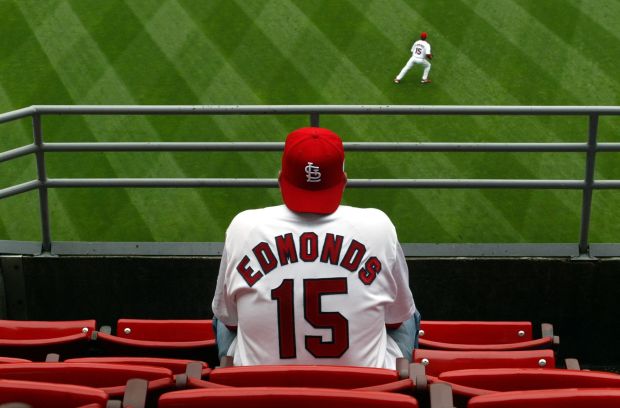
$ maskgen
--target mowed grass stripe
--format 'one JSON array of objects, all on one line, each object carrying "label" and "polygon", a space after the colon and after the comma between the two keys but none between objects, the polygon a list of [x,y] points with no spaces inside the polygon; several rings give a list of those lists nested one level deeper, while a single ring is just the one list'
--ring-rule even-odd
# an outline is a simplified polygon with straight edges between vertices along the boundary
[{"label": "mowed grass stripe", "polygon": [[[173,69],[188,85],[193,95],[203,103],[212,105],[223,94],[234,100],[252,104],[261,104],[260,99],[253,92],[250,86],[236,70],[229,58],[224,56],[210,37],[206,36],[184,8],[177,1],[169,1],[161,6],[159,10],[149,17],[142,14],[139,4],[132,3],[132,11],[144,26],[152,41],[158,46]],[[256,123],[250,120],[242,120],[232,121],[228,118],[216,116],[209,121],[216,129],[216,133],[231,141],[235,141],[256,133],[272,135],[271,142],[275,135],[283,137],[287,130],[274,118]],[[269,162],[259,162],[248,160],[246,156],[230,154],[225,157],[211,160],[216,161],[221,168],[228,168],[230,177],[238,168],[243,168],[244,177],[264,177],[266,168],[272,177],[277,173],[277,161]],[[209,223],[209,234],[223,238],[223,232],[234,214],[230,214],[230,198],[239,194],[239,190],[224,192],[224,198],[220,200],[210,200],[208,204],[219,217]],[[256,192],[273,204],[279,203],[279,193],[272,188],[261,192]],[[202,52],[187,53],[188,46]],[[224,89],[219,78],[230,78],[224,82]],[[191,60],[185,60],[184,55],[191,55]],[[213,192],[209,190],[206,195],[211,196]]]},{"label": "mowed grass stripe", "polygon": [[[105,240],[106,234],[111,226],[109,209],[117,206],[123,209],[116,214],[121,219],[127,216],[126,227],[130,236],[143,235],[146,225],[138,223],[141,215],[131,206],[125,190],[108,191],[103,200],[96,194],[82,189],[74,191],[59,193],[59,202],[71,209],[71,217],[67,220],[57,220],[52,226],[52,238],[59,240]],[[56,91],[66,103],[74,103],[74,98],[80,98],[86,91],[76,92],[72,83],[74,76],[84,74],[72,72],[85,67],[64,67],[72,62],[67,47],[75,46],[81,38],[75,31],[76,21],[67,21],[63,13],[67,13],[67,4],[46,4],[47,8],[28,9],[28,4],[21,2],[19,6],[27,23],[33,30],[33,36],[39,44],[41,53],[49,70],[55,73],[53,82],[56,86]],[[63,163],[63,171],[67,167],[78,175],[84,177],[92,177],[92,170],[102,172],[110,177],[114,172],[110,162],[105,155],[97,155],[86,164],[68,160],[67,164]],[[82,233],[74,236],[64,236],[57,234],[57,224],[65,224],[75,219],[80,226],[76,229]],[[65,129],[66,133],[76,132],[88,138],[92,133],[84,121],[80,121],[77,125]],[[53,156],[48,162],[48,177],[56,177]],[[51,133],[49,127],[45,127],[45,120],[44,127],[47,133]],[[87,50],[79,50],[81,55]],[[65,55],[69,58],[65,64]]]},{"label": "mowed grass stripe", "polygon": [[[590,0],[586,2],[582,0],[567,0],[567,3],[580,10],[581,13],[588,16],[590,20],[594,22],[616,38],[617,41],[620,41],[620,26],[618,22],[620,18],[620,2],[607,0]],[[608,50],[604,50],[603,55],[598,56],[616,56]],[[587,36],[583,39],[589,41],[589,36]]]},{"label": "mowed grass stripe", "polygon": [[[36,240],[41,238],[38,192],[34,191],[9,198],[0,202],[0,239]],[[35,159],[32,155],[8,162],[0,163],[2,178],[2,187],[37,179],[37,171]],[[4,131],[17,134],[6,135],[8,139],[14,147],[26,145],[32,143],[32,139],[22,141],[25,135],[32,135],[31,120],[23,119],[16,122],[0,124],[0,138],[5,139]],[[13,4],[5,4],[4,7],[11,7],[9,20],[12,28],[17,32],[31,34],[22,38],[31,38],[32,33],[15,8]],[[16,106],[6,88],[0,83],[0,106],[11,107]],[[60,206],[52,206],[51,210],[66,216],[66,207],[57,197],[54,190],[49,190],[49,197],[51,202],[58,202]],[[68,236],[78,237],[78,232],[73,222],[67,222],[63,225]],[[8,54],[2,53],[8,57],[3,59],[7,66],[2,66],[1,71],[13,68],[12,59],[16,54],[12,52]],[[14,49],[20,49],[25,43],[33,40],[25,40],[19,44],[13,44]],[[1,140],[0,146],[4,146],[5,140]],[[6,8],[3,12],[9,12]]]},{"label": "mowed grass stripe", "polygon": [[[524,7],[511,0],[495,0],[473,8],[477,15],[501,32],[511,43],[520,48],[524,55],[536,58],[535,68],[529,76],[537,76],[540,71],[546,76],[555,77],[565,93],[570,94],[576,104],[593,105],[615,104],[619,90],[617,81],[607,75],[608,69],[592,58],[590,49],[598,47],[596,37],[592,36],[586,41],[579,41],[580,35],[571,33],[585,17],[575,9],[564,5],[560,7],[558,2],[552,2],[558,6],[552,10],[556,11],[554,18],[550,18],[549,2],[530,3],[530,7]],[[573,40],[570,44],[565,41],[566,37]],[[471,0],[463,0],[471,5]],[[560,33],[561,28],[568,30]],[[574,11],[568,16],[569,11]],[[538,11],[535,15],[531,13]]]},{"label": "mowed grass stripe", "polygon": [[[617,60],[616,56],[620,54],[620,43],[614,34],[592,19],[578,8],[564,2],[555,1],[549,2],[541,2],[520,5],[524,10],[559,39],[566,38],[572,39],[571,46],[566,48],[566,53],[570,58],[569,66],[574,73],[571,83],[588,84],[588,88],[580,89],[581,93],[586,89],[588,95],[584,95],[584,100],[600,105],[613,105],[620,101],[620,84],[618,78]],[[563,10],[553,19],[546,18],[553,10],[554,5]],[[599,98],[594,98],[589,95],[595,95]]]},{"label": "mowed grass stripe", "polygon": [[[124,99],[132,99],[132,103],[155,104],[197,104],[200,100],[192,91],[184,79],[177,72],[174,65],[146,31],[145,27],[130,8],[124,2],[114,9],[114,14],[126,22],[141,27],[139,33],[128,33],[125,49],[121,52],[113,50],[115,61],[114,68],[109,70],[105,80],[91,90],[94,99],[116,89],[120,80],[125,84],[127,95]],[[204,226],[214,229],[221,223],[220,217],[212,216],[212,201],[205,189],[160,189],[158,190],[141,190],[139,193],[146,201],[157,205],[156,212],[151,211],[144,215],[161,233],[155,240],[188,241],[206,241]],[[178,118],[168,121],[148,116],[116,119],[112,117],[108,125],[112,127],[106,134],[121,135],[120,141],[150,141],[154,138],[159,139],[174,140],[174,129],[185,121]],[[165,154],[147,154],[139,156],[132,157],[144,158],[142,166],[133,166],[133,177],[185,177],[194,170],[195,164],[199,158],[198,154],[177,155]],[[93,38],[103,41],[105,33],[92,26],[87,26]],[[218,231],[222,238],[224,225],[220,225]],[[127,156],[120,159],[121,163],[132,158]],[[174,100],[167,100],[166,95],[174,95]],[[145,71],[135,67],[146,67]],[[197,177],[206,177],[203,173]],[[145,61],[145,54],[149,56]]]},{"label": "mowed grass stripe", "polygon": [[[78,103],[96,103],[101,96],[108,92],[113,92],[119,104],[135,102],[120,79],[118,79],[97,46],[68,5],[63,3],[46,18],[41,21],[35,21],[30,9],[26,11],[37,37],[72,98]],[[127,190],[128,200],[126,204],[108,203],[119,208],[120,213],[127,213],[129,207],[140,208],[129,211],[125,221],[136,226],[144,236],[143,240],[167,240],[171,238],[170,229],[162,225],[161,220],[166,220],[173,214],[178,214],[174,204],[164,205],[171,200],[163,200],[156,204],[139,191]],[[128,123],[127,118],[118,119],[116,124],[98,121],[88,116],[85,120],[91,133],[99,140],[119,131],[129,135],[144,133],[154,136],[155,132],[144,119],[137,120],[138,124],[132,126],[134,122]],[[120,160],[112,154],[106,155],[115,174],[121,174],[128,171],[148,176],[152,167],[149,162]],[[169,158],[163,160],[164,167],[176,175],[184,176]],[[76,52],[73,46],[77,46],[82,56],[80,65],[76,67],[70,56]],[[186,205],[192,205],[199,214],[202,206],[199,201],[186,196]],[[71,27],[75,38],[64,38],[67,27]],[[143,220],[142,213],[149,217],[148,223]],[[82,79],[77,82],[73,82],[77,75]]]}]

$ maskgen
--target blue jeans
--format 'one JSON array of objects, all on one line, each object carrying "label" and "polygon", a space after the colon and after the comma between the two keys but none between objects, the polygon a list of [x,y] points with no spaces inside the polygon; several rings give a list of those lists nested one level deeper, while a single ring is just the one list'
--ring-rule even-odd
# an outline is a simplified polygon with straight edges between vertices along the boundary
[{"label": "blue jeans", "polygon": [[387,330],[387,334],[394,340],[407,360],[412,362],[412,352],[414,348],[418,348],[418,335],[421,317],[420,313],[416,310],[413,316],[408,320],[402,323],[398,329],[391,330]]},{"label": "blue jeans", "polygon": [[[416,310],[415,314],[408,320],[402,323],[399,329],[387,330],[387,334],[394,340],[402,352],[404,357],[411,361],[413,349],[418,347],[418,333],[420,326],[420,322],[421,318],[420,313]],[[216,335],[216,339],[218,347],[218,355],[220,359],[226,355],[232,343],[236,337],[236,332],[230,330],[214,316],[213,319],[213,328]]]}]

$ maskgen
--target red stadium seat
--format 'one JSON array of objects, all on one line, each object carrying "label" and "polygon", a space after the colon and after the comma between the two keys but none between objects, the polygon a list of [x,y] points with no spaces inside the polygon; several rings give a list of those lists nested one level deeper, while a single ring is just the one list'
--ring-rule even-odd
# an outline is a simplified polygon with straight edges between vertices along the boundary
[{"label": "red stadium seat", "polygon": [[35,361],[44,361],[47,354],[54,353],[71,357],[87,355],[91,333],[96,329],[96,320],[58,321],[32,321],[0,320],[0,355],[17,357]]},{"label": "red stadium seat", "polygon": [[620,375],[615,373],[596,371],[580,371],[560,369],[500,368],[496,369],[480,369],[460,370],[445,372],[439,375],[439,380],[454,384],[497,392],[540,389],[569,388],[620,388]]},{"label": "red stadium seat", "polygon": [[0,364],[15,363],[31,362],[31,360],[17,358],[9,357],[0,357]]},{"label": "red stadium seat", "polygon": [[164,368],[149,366],[135,366],[116,364],[90,363],[53,363],[39,362],[37,363],[26,363],[4,364],[0,365],[0,378],[13,380],[32,381],[85,386],[100,389],[111,397],[122,397],[126,390],[126,385],[129,380],[137,378],[148,381],[148,392],[160,391],[174,386],[172,371]]},{"label": "red stadium seat", "polygon": [[426,379],[422,369],[422,379],[418,380],[419,376],[417,371],[413,368],[409,369],[409,363],[404,359],[400,359],[405,364],[399,364],[399,370],[394,370],[379,368],[345,366],[287,365],[241,366],[212,369],[207,381],[201,381],[189,380],[189,386],[197,388],[236,387],[300,387],[323,388],[352,389],[376,391],[401,392],[408,392],[413,393],[415,390],[426,386]]},{"label": "red stadium seat", "polygon": [[96,336],[97,344],[107,356],[136,356],[173,358],[205,361],[212,366],[218,365],[217,346],[211,320],[161,320],[139,319],[119,319],[117,325],[116,336],[102,331],[97,332]]},{"label": "red stadium seat", "polygon": [[342,390],[330,388],[282,387],[257,387],[253,388],[245,388],[241,391],[237,388],[220,388],[187,390],[170,392],[162,395],[158,403],[158,408],[193,408],[210,406],[221,408],[236,408],[240,407],[265,408],[362,408],[412,408],[419,407],[416,399],[411,396],[393,393],[352,390]]},{"label": "red stadium seat", "polygon": [[576,388],[620,388],[620,375],[606,372],[565,370],[566,369],[506,368],[499,368],[495,369],[476,369],[458,370],[441,373],[437,379],[432,379],[431,382],[436,383],[446,382],[451,386],[455,399],[461,401],[459,405],[464,406],[464,402],[475,396],[484,395],[497,392],[543,389]]},{"label": "red stadium seat", "polygon": [[123,364],[145,366],[151,366],[167,368],[172,371],[173,375],[182,374],[186,372],[188,364],[193,363],[198,363],[201,367],[201,377],[207,377],[211,371],[207,363],[200,361],[181,359],[150,357],[84,357],[82,358],[78,358],[63,360],[67,363],[100,363]]},{"label": "red stadium seat", "polygon": [[66,384],[24,381],[0,379],[0,404],[15,402],[20,402],[28,405],[33,408],[105,408],[110,397],[104,391],[95,388]]},{"label": "red stadium seat", "polygon": [[559,344],[559,338],[553,334],[553,325],[546,323],[542,324],[541,332],[543,337],[537,339],[533,338],[531,322],[504,321],[500,322],[472,321],[422,321],[419,333],[419,344],[420,348],[451,350],[521,350],[547,348],[551,348]]},{"label": "red stadium seat", "polygon": [[468,408],[616,408],[620,407],[620,388],[586,389],[570,388],[568,389],[536,390],[524,391],[518,391],[494,393],[475,397],[470,400],[468,404]]},{"label": "red stadium seat", "polygon": [[442,372],[462,369],[479,368],[508,368],[512,367],[519,368],[555,368],[555,358],[553,350],[548,349],[538,350],[496,351],[463,351],[441,350],[413,349],[413,363],[420,363],[426,367],[426,373],[430,376],[437,376]]}]

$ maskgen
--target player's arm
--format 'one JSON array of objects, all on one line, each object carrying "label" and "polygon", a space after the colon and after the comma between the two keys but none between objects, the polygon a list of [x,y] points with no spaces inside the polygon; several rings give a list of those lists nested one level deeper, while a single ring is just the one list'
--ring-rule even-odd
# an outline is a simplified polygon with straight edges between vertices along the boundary
[{"label": "player's arm", "polygon": [[430,53],[428,54],[426,54],[426,58],[430,60],[433,58],[432,54]]}]

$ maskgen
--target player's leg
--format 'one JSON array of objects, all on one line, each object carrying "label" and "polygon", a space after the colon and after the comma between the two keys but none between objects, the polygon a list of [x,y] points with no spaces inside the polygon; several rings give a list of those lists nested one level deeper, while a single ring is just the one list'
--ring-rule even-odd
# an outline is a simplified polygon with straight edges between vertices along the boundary
[{"label": "player's leg", "polygon": [[422,64],[424,65],[424,70],[422,80],[423,83],[430,82],[430,81],[428,78],[429,73],[431,68],[431,63],[428,61],[427,60],[423,60]]},{"label": "player's leg", "polygon": [[406,64],[397,76],[394,81],[396,83],[400,82],[405,75],[411,68],[414,64],[415,60],[412,56],[412,58],[410,58]]}]

